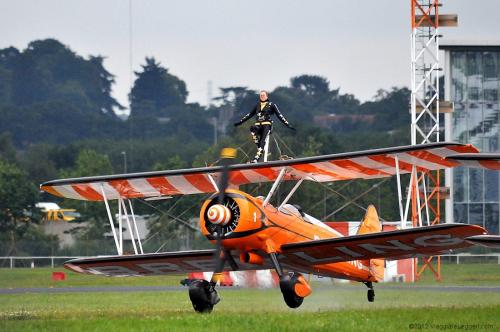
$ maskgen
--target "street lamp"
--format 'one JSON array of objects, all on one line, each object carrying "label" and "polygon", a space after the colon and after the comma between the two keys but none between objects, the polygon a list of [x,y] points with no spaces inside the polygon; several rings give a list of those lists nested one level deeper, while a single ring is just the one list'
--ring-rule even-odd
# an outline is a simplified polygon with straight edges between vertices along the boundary
[{"label": "street lamp", "polygon": [[127,173],[127,155],[125,151],[123,151],[122,150],[121,155],[123,155],[123,172],[126,173]]}]

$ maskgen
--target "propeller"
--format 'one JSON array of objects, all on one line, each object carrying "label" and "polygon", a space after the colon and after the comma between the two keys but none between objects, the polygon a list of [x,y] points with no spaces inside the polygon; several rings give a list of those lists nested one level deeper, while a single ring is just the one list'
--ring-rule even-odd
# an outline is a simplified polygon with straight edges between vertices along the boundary
[{"label": "propeller", "polygon": [[214,235],[216,242],[216,248],[214,260],[214,264],[215,268],[214,273],[214,277],[212,277],[212,282],[217,283],[218,274],[223,270],[226,259],[224,256],[225,254],[222,247],[222,226],[226,224],[231,218],[231,213],[227,207],[224,204],[226,197],[226,192],[229,182],[229,166],[234,158],[236,157],[236,149],[228,148],[224,148],[221,152],[221,158],[222,172],[217,186],[218,190],[218,196],[217,203],[210,208],[208,212],[208,217],[210,221],[216,225],[216,231]]}]

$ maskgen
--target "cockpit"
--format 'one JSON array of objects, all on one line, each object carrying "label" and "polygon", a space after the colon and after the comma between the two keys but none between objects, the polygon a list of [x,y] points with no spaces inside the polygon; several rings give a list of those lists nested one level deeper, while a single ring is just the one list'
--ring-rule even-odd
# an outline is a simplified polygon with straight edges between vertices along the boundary
[{"label": "cockpit", "polygon": [[342,237],[343,235],[325,224],[319,220],[303,212],[302,208],[298,205],[294,204],[285,204],[279,208],[279,211],[285,214],[295,216],[308,223],[313,224],[322,228],[328,231],[337,235],[337,236]]}]

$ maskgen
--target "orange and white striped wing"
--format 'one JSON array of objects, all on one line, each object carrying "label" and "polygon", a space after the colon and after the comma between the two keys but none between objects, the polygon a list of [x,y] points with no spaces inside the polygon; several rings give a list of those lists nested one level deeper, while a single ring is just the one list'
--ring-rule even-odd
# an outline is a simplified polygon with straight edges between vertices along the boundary
[{"label": "orange and white striped wing", "polygon": [[[397,173],[396,160],[401,174],[410,173],[414,166],[421,171],[441,169],[469,165],[472,161],[475,167],[500,169],[500,162],[493,160],[474,161],[473,156],[481,156],[474,146],[452,143],[433,143],[424,145],[407,146],[319,156],[255,164],[241,164],[231,166],[229,182],[232,187],[253,183],[271,182],[276,180],[281,170],[286,169],[284,180],[297,180],[302,179],[319,182],[326,182],[356,179],[370,179],[388,177]],[[208,193],[216,192],[215,184],[221,171],[221,166],[190,169],[79,178],[50,181],[41,185],[41,189],[58,196],[82,200],[101,201],[105,199],[131,198],[141,198]],[[462,156],[472,156],[468,159],[460,158]]]}]

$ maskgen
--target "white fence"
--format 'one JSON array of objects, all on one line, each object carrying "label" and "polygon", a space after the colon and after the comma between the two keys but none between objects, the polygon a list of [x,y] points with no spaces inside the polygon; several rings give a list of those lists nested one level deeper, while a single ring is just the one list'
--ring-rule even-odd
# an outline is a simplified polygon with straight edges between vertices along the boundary
[{"label": "white fence", "polygon": [[[0,268],[31,267],[29,268],[44,267],[49,267],[53,268],[57,266],[61,266],[65,261],[76,258],[84,258],[87,256],[12,256],[0,257]],[[455,264],[474,263],[493,263],[500,264],[500,253],[476,254],[463,253],[461,254],[440,255],[442,256],[444,262],[457,263]]]},{"label": "white fence", "polygon": [[462,259],[462,263],[463,262],[471,261],[471,258],[476,258],[475,262],[476,261],[481,261],[483,262],[488,261],[492,262],[496,259],[497,264],[500,264],[500,253],[477,254],[476,254],[463,253],[461,254],[453,254],[441,255],[442,259],[443,258],[449,257],[451,262],[451,258],[455,260],[456,264],[460,264]]},{"label": "white fence", "polygon": [[53,268],[57,266],[61,266],[65,261],[76,258],[84,258],[87,256],[24,256],[5,256],[0,258],[0,268],[4,268],[7,267],[11,268],[20,267],[29,267],[33,268],[38,267],[49,267]]}]

